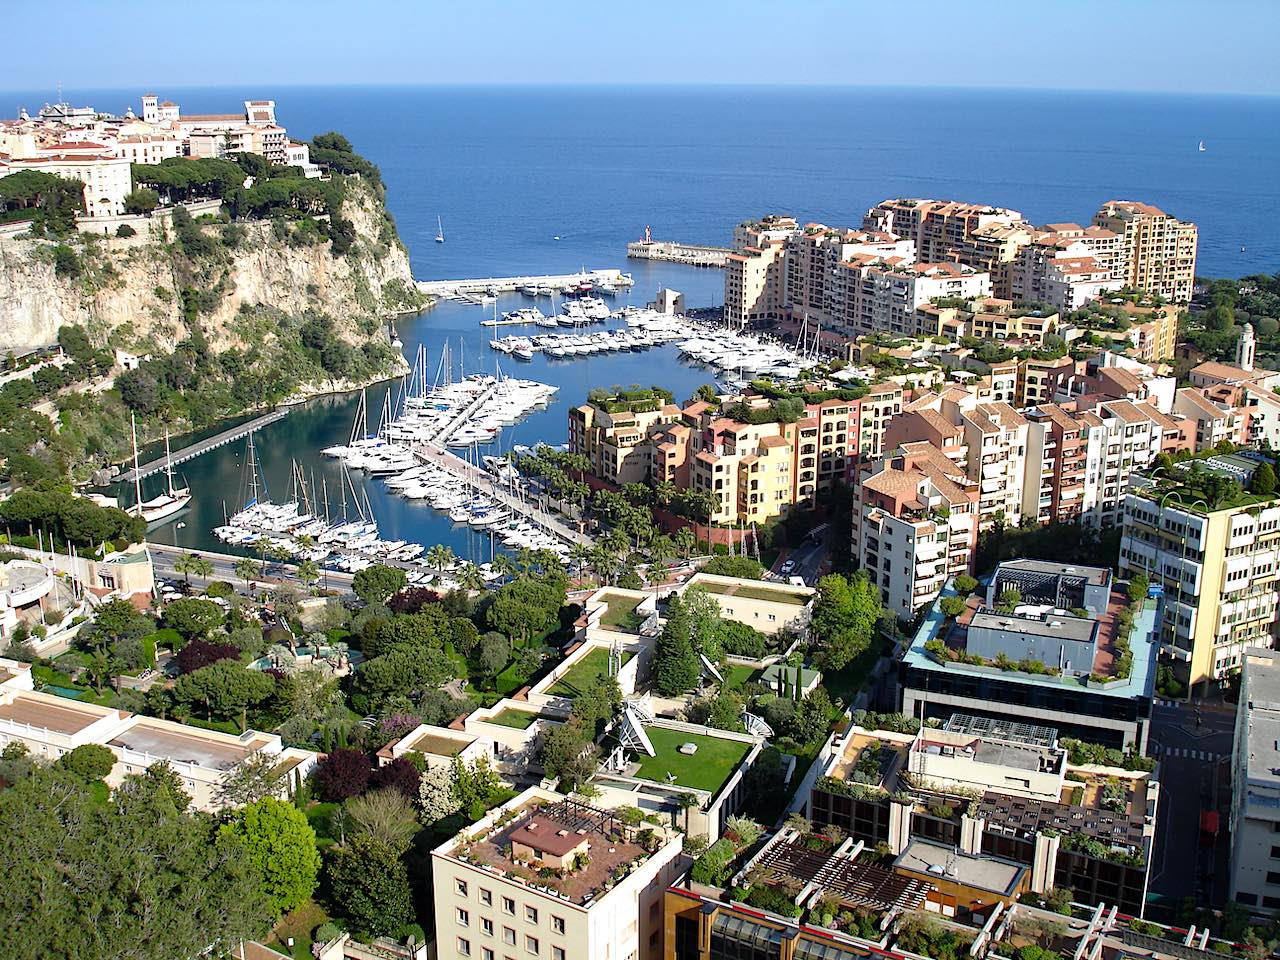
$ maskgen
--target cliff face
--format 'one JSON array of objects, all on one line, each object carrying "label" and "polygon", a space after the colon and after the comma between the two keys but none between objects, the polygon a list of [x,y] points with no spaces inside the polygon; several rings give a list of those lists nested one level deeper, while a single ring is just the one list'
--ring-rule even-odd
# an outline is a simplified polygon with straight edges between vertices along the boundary
[{"label": "cliff face", "polygon": [[268,222],[204,225],[200,229],[213,240],[214,253],[191,260],[175,248],[173,227],[157,218],[150,222],[154,232],[129,238],[78,237],[66,242],[77,262],[68,269],[64,252],[60,271],[55,265],[55,244],[43,240],[0,239],[0,354],[53,344],[62,325],[85,327],[93,341],[139,352],[168,352],[189,334],[189,318],[184,317],[183,291],[199,293],[199,321],[210,348],[216,352],[242,344],[245,326],[234,321],[245,311],[268,309],[275,315],[299,316],[310,310],[332,316],[339,336],[354,344],[385,336],[378,321],[419,304],[406,253],[379,198],[367,184],[354,178],[347,181],[341,215],[353,223],[357,238],[346,256],[334,256],[329,242]]}]

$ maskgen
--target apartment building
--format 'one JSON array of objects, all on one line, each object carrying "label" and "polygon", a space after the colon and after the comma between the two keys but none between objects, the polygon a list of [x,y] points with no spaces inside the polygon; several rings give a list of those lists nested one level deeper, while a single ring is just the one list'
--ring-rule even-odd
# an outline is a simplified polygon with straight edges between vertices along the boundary
[{"label": "apartment building", "polygon": [[[1163,652],[1185,681],[1195,684],[1218,682],[1240,668],[1246,647],[1272,645],[1276,633],[1277,590],[1280,562],[1280,499],[1249,494],[1230,495],[1211,505],[1202,489],[1182,482],[1194,475],[1185,472],[1174,478],[1134,473],[1124,503],[1119,569],[1124,576],[1143,573],[1163,590],[1163,618],[1158,630]],[[1230,455],[1196,463],[1199,469],[1246,484],[1261,458]]]},{"label": "apartment building", "polygon": [[933,334],[923,330],[918,310],[934,300],[970,300],[989,296],[991,292],[990,275],[956,263],[942,262],[892,263],[886,260],[860,258],[841,265],[842,283],[837,287],[842,293],[841,299],[832,303],[829,321],[837,333],[850,338],[882,332],[912,336]]},{"label": "apartment building", "polygon": [[980,494],[978,506],[979,530],[984,531],[994,526],[997,521],[1014,524],[1021,518],[1024,485],[1026,480],[1027,419],[1006,402],[977,404],[957,412],[968,452],[967,472],[970,479],[978,482]]},{"label": "apartment building", "polygon": [[1125,247],[1126,285],[1157,294],[1175,303],[1186,303],[1191,299],[1194,282],[1197,250],[1197,229],[1195,224],[1178,220],[1153,205],[1136,201],[1112,200],[1104,204],[1093,218],[1093,224],[1121,236]]},{"label": "apartment building", "polygon": [[1012,299],[1013,272],[1020,250],[1036,236],[1036,230],[1027,224],[995,221],[975,229],[966,243],[961,245],[960,261],[991,275],[993,296],[1004,299]]},{"label": "apartment building", "polygon": [[532,786],[432,852],[436,930],[436,956],[442,960],[495,960],[518,957],[540,960],[573,960],[586,957],[619,960],[659,960],[663,953],[663,894],[681,871],[682,835],[652,826],[633,827],[615,813]]},{"label": "apartment building", "polygon": [[316,753],[283,746],[279,736],[250,730],[238,736],[129,713],[35,691],[29,665],[0,658],[0,748],[10,743],[21,743],[32,755],[50,762],[80,745],[93,743],[108,747],[118,758],[106,781],[114,789],[130,775],[141,773],[156,763],[166,763],[174,770],[197,809],[212,812],[221,808],[220,791],[225,781],[251,757],[263,755],[279,758],[274,772],[279,779],[281,794],[294,792],[315,766]]},{"label": "apartment building", "polygon": [[1276,846],[1280,828],[1280,653],[1270,648],[1250,647],[1244,651],[1240,693],[1237,707],[1232,756],[1232,802],[1230,832],[1232,840],[1229,898],[1247,907],[1268,911],[1280,909],[1280,846]]},{"label": "apartment building", "polygon": [[1122,509],[1129,478],[1132,474],[1149,466],[1163,449],[1168,420],[1150,405],[1124,399],[1104,401],[1079,415],[1085,426],[1085,471],[1080,520],[1087,526],[1098,529],[1120,526]]},{"label": "apartment building", "polygon": [[902,385],[889,382],[872,385],[864,397],[850,402],[851,422],[850,457],[865,460],[881,456],[886,447],[886,434],[888,427],[903,410],[904,394]]},{"label": "apartment building", "polygon": [[124,199],[132,189],[130,161],[126,157],[116,155],[112,147],[104,144],[77,142],[63,142],[37,151],[31,156],[17,157],[0,153],[0,177],[28,170],[46,173],[81,182],[84,186],[85,215],[90,218],[114,217],[124,214]]},{"label": "apartment building", "polygon": [[1059,405],[1051,403],[1038,403],[1027,408],[1024,413],[1028,423],[1028,433],[1026,462],[1033,476],[1024,486],[1022,514],[1044,525],[1055,521],[1072,522],[1080,519],[1084,509],[1088,455],[1087,424]]},{"label": "apartment building", "polygon": [[1041,303],[1061,312],[1075,310],[1109,290],[1117,290],[1125,285],[1127,265],[1122,235],[1096,226],[1082,227],[1076,224],[1050,224],[1019,249],[1009,269],[1010,281],[1009,298],[1015,301]]},{"label": "apartment building", "polygon": [[1179,309],[1172,306],[1141,306],[1126,301],[1120,305],[1133,324],[1126,333],[1133,346],[1132,357],[1145,363],[1156,364],[1173,358],[1176,353]]},{"label": "apartment building", "polygon": [[1012,301],[990,297],[973,302],[972,311],[961,325],[966,335],[986,340],[1016,340],[1042,344],[1046,336],[1058,333],[1062,323],[1059,313],[1035,308],[1018,308]]},{"label": "apartment building", "polygon": [[983,204],[915,198],[900,198],[884,201],[869,210],[864,218],[863,229],[882,231],[915,241],[917,259],[928,264],[949,261],[986,269],[989,263],[990,253],[989,240],[975,244],[974,237],[979,231],[996,225],[1007,226],[1023,225],[1025,221],[1020,212]]},{"label": "apartment building", "polygon": [[[619,486],[632,482],[648,482],[653,457],[649,437],[651,429],[679,419],[680,408],[666,401],[666,397],[651,390],[641,390],[598,398],[569,411],[569,450],[590,459],[592,472],[602,479]],[[676,452],[672,451],[671,471],[677,471]]]},{"label": "apartment building", "polygon": [[788,240],[800,230],[794,218],[783,216],[768,216],[756,221],[746,221],[735,228],[731,253],[725,258],[724,321],[742,327],[778,319],[781,315],[784,299],[786,254]]},{"label": "apartment building", "polygon": [[952,461],[928,442],[905,443],[886,457],[871,464],[862,472],[857,485],[853,527],[853,551],[860,567],[866,571],[873,586],[879,588],[885,608],[901,618],[908,618],[935,600],[951,577],[972,573],[978,530],[977,516],[978,486],[961,475]]},{"label": "apartment building", "polygon": [[1175,395],[1173,412],[1184,420],[1187,425],[1186,429],[1193,442],[1192,449],[1199,453],[1214,448],[1223,441],[1235,444],[1240,442],[1244,433],[1245,417],[1235,406],[1234,397],[1239,392],[1237,388],[1224,386],[1201,389],[1187,387],[1179,389]]}]

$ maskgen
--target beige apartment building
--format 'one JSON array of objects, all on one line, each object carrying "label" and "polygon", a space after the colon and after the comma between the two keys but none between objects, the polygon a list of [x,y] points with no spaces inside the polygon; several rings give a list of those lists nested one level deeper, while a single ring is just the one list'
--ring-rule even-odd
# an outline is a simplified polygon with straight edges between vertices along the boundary
[{"label": "beige apartment building", "polygon": [[735,228],[731,253],[727,255],[725,266],[724,321],[741,327],[778,319],[781,313],[785,285],[784,270],[788,239],[799,231],[799,226],[793,218],[784,216],[768,216],[756,221],[746,221]]},{"label": "beige apartment building", "polygon": [[919,309],[934,300],[971,300],[990,296],[991,290],[990,275],[956,263],[942,262],[891,263],[884,260],[859,258],[840,265],[842,299],[832,304],[830,319],[835,331],[850,338],[882,332],[914,336],[922,335],[917,318]]},{"label": "beige apartment building", "polygon": [[880,593],[887,610],[904,619],[936,600],[947,581],[954,576],[972,573],[978,531],[977,508],[979,495],[976,483],[965,478],[947,456],[928,442],[906,443],[862,471],[856,495],[853,535],[854,555]]},{"label": "beige apartment building", "polygon": [[590,459],[592,472],[602,479],[620,486],[632,482],[646,482],[649,477],[652,455],[649,442],[650,429],[674,421],[680,417],[680,407],[666,402],[662,396],[647,391],[645,395],[612,396],[571,409],[569,413],[569,450]]},{"label": "beige apartment building", "polygon": [[537,787],[531,787],[432,852],[436,930],[436,955],[439,960],[659,960],[663,950],[663,892],[681,874],[682,835],[652,825],[632,826],[612,813]]},{"label": "beige apartment building", "polygon": [[989,267],[990,253],[989,241],[974,243],[974,235],[988,227],[1021,225],[1026,222],[1019,212],[984,204],[916,198],[899,198],[882,202],[868,211],[863,222],[864,229],[882,231],[915,241],[917,260],[927,263],[951,261],[985,269]]},{"label": "beige apartment building", "polygon": [[1094,224],[1121,236],[1125,244],[1126,285],[1157,294],[1175,303],[1187,303],[1192,297],[1197,251],[1197,228],[1195,224],[1178,220],[1153,205],[1136,201],[1112,200],[1104,204],[1092,220]]}]

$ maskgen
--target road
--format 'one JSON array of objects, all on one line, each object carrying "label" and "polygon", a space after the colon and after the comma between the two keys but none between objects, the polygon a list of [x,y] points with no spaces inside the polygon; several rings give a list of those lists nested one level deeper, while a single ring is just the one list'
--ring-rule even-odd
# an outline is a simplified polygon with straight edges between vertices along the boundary
[{"label": "road", "polygon": [[[1228,843],[1226,832],[1230,787],[1230,761],[1235,713],[1233,707],[1199,706],[1200,723],[1197,726],[1197,706],[1158,702],[1153,708],[1148,752],[1160,760],[1161,797],[1157,817],[1157,831],[1150,883],[1151,891],[1174,903],[1192,895],[1201,903],[1221,904],[1226,899]],[[1200,847],[1200,812],[1207,809],[1219,810],[1221,826],[1217,848]]]},{"label": "road", "polygon": [[[214,565],[211,577],[190,577],[189,581],[193,586],[204,587],[214,579],[232,583],[240,592],[244,592],[245,583],[234,570],[235,563],[243,558],[214,552],[186,549],[158,543],[149,543],[155,577],[182,581],[189,579],[184,575],[174,570],[174,564],[179,557],[192,553],[204,556]],[[351,593],[352,574],[321,569],[321,578],[317,585],[321,588],[344,594]],[[286,579],[298,587],[305,588],[305,584],[296,577],[296,567],[289,564],[267,563],[268,578],[254,583],[267,583]]]},{"label": "road", "polygon": [[[814,543],[807,541],[789,551],[775,563],[774,570],[771,575],[773,579],[786,581],[792,576],[801,576],[808,585],[814,585],[823,573],[830,547],[824,542]],[[795,560],[795,567],[785,576],[779,572],[782,564],[787,560]]]}]

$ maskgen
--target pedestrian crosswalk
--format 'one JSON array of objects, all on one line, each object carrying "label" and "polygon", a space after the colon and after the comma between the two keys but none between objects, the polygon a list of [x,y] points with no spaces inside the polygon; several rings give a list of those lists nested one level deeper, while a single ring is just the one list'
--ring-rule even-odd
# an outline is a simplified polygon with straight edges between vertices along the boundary
[{"label": "pedestrian crosswalk", "polygon": [[1230,755],[1203,750],[1181,747],[1173,747],[1167,748],[1156,746],[1150,751],[1156,756],[1168,758],[1183,758],[1197,760],[1204,762],[1219,762]]},{"label": "pedestrian crosswalk", "polygon": [[1169,707],[1177,707],[1183,705],[1183,701],[1167,700],[1168,699],[1155,698],[1154,702],[1156,706]]}]

